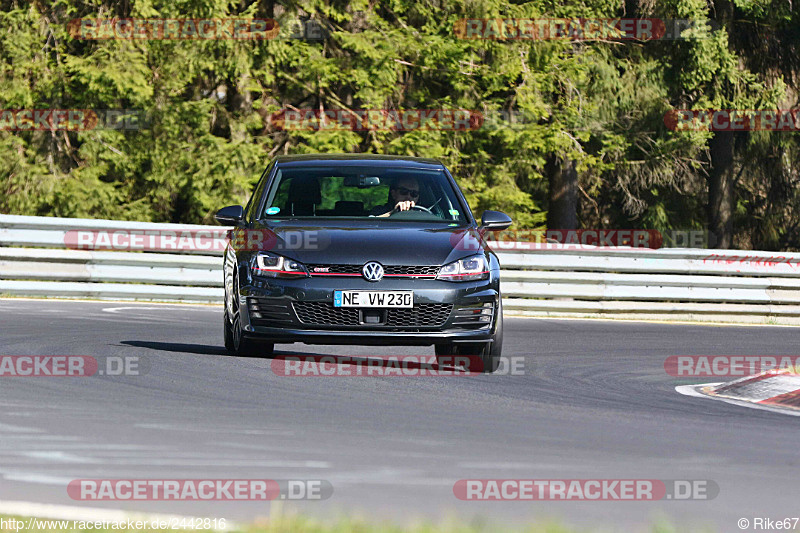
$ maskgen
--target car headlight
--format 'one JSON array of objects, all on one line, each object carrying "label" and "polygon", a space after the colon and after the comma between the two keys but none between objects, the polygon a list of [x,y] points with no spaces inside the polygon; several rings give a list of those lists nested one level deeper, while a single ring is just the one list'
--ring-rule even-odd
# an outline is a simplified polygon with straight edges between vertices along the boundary
[{"label": "car headlight", "polygon": [[467,281],[487,279],[489,276],[488,266],[484,255],[476,255],[450,263],[441,267],[436,279],[451,281]]},{"label": "car headlight", "polygon": [[254,275],[261,276],[281,278],[300,278],[309,276],[307,269],[303,264],[294,260],[276,254],[263,252],[255,255],[252,260],[251,265]]}]

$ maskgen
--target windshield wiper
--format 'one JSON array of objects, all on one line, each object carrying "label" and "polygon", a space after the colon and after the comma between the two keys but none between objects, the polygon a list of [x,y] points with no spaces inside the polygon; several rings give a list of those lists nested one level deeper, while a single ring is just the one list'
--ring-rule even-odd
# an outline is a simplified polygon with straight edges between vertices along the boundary
[{"label": "windshield wiper", "polygon": [[442,199],[442,197],[440,197],[434,204],[427,208],[430,210],[432,210]]}]

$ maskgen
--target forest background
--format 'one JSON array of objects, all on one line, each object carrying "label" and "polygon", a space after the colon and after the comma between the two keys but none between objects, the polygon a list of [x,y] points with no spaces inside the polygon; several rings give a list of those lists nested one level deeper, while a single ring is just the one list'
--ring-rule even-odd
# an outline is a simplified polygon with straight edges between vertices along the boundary
[{"label": "forest background", "polygon": [[[437,157],[451,169],[478,217],[485,208],[505,211],[515,219],[515,228],[630,228],[708,231],[713,247],[773,250],[800,250],[800,138],[796,132],[753,128],[736,131],[700,127],[674,128],[675,110],[790,110],[797,107],[800,66],[800,16],[791,1],[731,0],[596,0],[578,1],[424,0],[304,0],[293,2],[201,0],[75,1],[0,1],[0,109],[106,110],[131,110],[140,119],[124,126],[20,132],[9,125],[9,114],[0,117],[0,212],[12,214],[211,224],[216,209],[245,201],[268,161],[277,154],[348,152]],[[272,19],[276,33],[269,39],[96,39],[82,35],[76,19]],[[443,110],[465,110],[502,118],[491,127],[423,129],[291,128],[274,119],[286,110]],[[652,39],[575,36],[515,39],[510,31],[498,34],[485,19],[621,19],[683,21],[678,35]],[[484,20],[479,38],[465,38],[464,21]]]}]

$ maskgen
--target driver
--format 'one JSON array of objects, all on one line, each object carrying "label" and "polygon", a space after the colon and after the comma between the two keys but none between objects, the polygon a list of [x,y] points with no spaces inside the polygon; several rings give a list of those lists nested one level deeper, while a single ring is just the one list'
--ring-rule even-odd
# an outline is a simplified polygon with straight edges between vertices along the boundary
[{"label": "driver", "polygon": [[412,177],[404,177],[393,181],[389,191],[389,200],[386,204],[374,207],[370,212],[371,216],[387,217],[396,212],[409,210],[416,205],[420,192],[418,180]]}]

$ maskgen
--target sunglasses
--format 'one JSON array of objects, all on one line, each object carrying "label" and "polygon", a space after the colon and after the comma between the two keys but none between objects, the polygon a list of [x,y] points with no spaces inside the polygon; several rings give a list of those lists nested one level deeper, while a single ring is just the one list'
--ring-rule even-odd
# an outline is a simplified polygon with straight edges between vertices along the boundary
[{"label": "sunglasses", "polygon": [[409,195],[413,198],[415,198],[419,197],[419,190],[413,190],[403,187],[397,187],[396,190],[402,195]]}]

